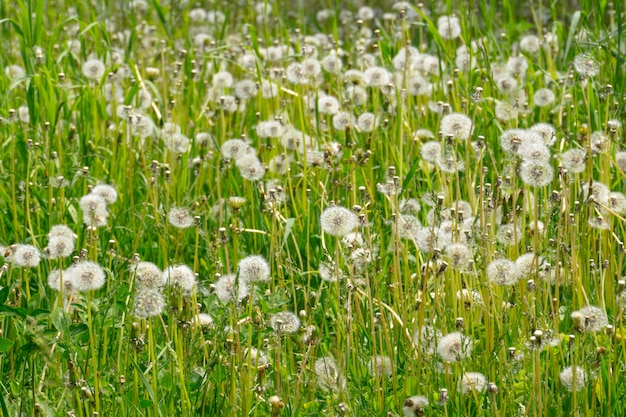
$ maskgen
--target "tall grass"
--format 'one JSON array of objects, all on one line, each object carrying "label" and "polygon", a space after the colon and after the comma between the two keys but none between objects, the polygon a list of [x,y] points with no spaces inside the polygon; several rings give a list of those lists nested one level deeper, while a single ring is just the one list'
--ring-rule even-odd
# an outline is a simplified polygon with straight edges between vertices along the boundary
[{"label": "tall grass", "polygon": [[[576,416],[623,415],[625,331],[622,325],[624,302],[624,146],[624,12],[622,2],[544,2],[492,4],[480,1],[379,4],[368,10],[350,2],[259,3],[140,1],[97,2],[20,0],[0,3],[2,117],[0,127],[0,241],[5,262],[0,269],[0,412],[4,415],[144,416],[174,415],[293,416],[299,415]],[[506,150],[500,137],[513,129],[529,129],[539,122],[553,125],[555,134],[546,138],[552,177],[544,184],[534,184],[523,176],[531,154]],[[196,284],[191,292],[170,283],[148,291],[142,277],[142,260],[162,269],[184,263],[196,273]],[[118,200],[107,205],[103,224],[86,224],[82,198],[102,183],[117,189]],[[322,213],[333,205],[348,208],[357,218],[356,235],[336,236],[322,223]],[[87,260],[104,268],[107,280],[101,289],[81,291],[68,271]],[[49,231],[61,223],[77,234],[71,256],[50,257]],[[489,272],[495,260],[530,260],[511,285],[498,285]],[[270,280],[248,283],[238,265],[248,255],[262,255],[270,265]],[[34,245],[44,257],[35,267],[21,267],[17,244]],[[462,113],[471,124],[468,135],[446,132],[445,116]],[[457,330],[462,336],[457,358],[446,360],[444,338]],[[234,138],[246,141],[239,158],[226,158],[224,143]],[[583,151],[581,172],[565,169],[570,148]],[[245,155],[258,157],[260,179],[247,180]],[[447,36],[438,19],[458,16],[458,36]],[[88,78],[84,64],[95,59],[105,64],[102,76]],[[47,283],[55,269],[72,282],[58,291]],[[177,227],[169,217],[178,207],[187,210],[188,227]],[[327,111],[319,104],[324,94],[336,97],[340,110]],[[540,41],[537,52],[528,52],[521,39],[534,33]],[[536,91],[549,88],[555,99],[541,108]],[[261,124],[278,120],[281,133],[264,135]],[[355,121],[366,111],[374,114],[373,130]],[[420,55],[414,62],[398,58],[409,45]],[[232,277],[231,301],[224,300],[221,283]],[[389,80],[377,86],[371,79],[377,66]],[[306,63],[310,75],[293,76],[295,63]],[[433,141],[441,148],[434,161],[424,154]],[[597,306],[602,314],[576,313],[585,306]],[[426,84],[426,93],[410,93],[418,80]],[[468,383],[469,372],[483,373],[485,380]],[[568,379],[568,366],[584,369],[582,381],[576,372]],[[225,71],[232,76],[233,84],[213,78]],[[580,64],[598,68],[597,74],[581,73]],[[332,71],[336,56],[343,68]],[[276,321],[280,311],[294,314]],[[468,250],[468,259],[453,251]]]}]

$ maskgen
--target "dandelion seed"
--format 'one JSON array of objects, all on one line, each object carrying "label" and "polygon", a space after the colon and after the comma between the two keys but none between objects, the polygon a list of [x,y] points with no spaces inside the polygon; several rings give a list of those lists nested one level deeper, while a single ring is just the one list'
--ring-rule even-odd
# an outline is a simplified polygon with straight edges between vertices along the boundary
[{"label": "dandelion seed", "polygon": [[440,130],[444,136],[451,136],[457,139],[464,140],[469,139],[473,129],[473,124],[471,119],[466,115],[459,113],[450,113],[443,117],[440,124]]},{"label": "dandelion seed", "polygon": [[520,274],[516,264],[512,261],[508,259],[496,259],[488,265],[486,272],[489,281],[497,285],[504,286],[512,286],[518,281]]},{"label": "dandelion seed", "polygon": [[286,311],[276,313],[271,316],[269,321],[270,327],[275,330],[278,334],[290,334],[294,333],[299,330],[300,326],[300,321],[297,315],[293,313]]},{"label": "dandelion seed", "polygon": [[485,390],[487,383],[486,377],[482,373],[474,372],[465,372],[461,380],[461,392],[464,394],[468,394],[473,392],[480,393]]},{"label": "dandelion seed", "polygon": [[83,64],[82,68],[82,72],[85,77],[92,80],[100,80],[104,74],[106,68],[104,63],[98,59],[89,59]]},{"label": "dandelion seed", "polygon": [[148,318],[160,315],[165,307],[165,299],[162,293],[155,289],[145,289],[145,290],[138,292],[135,298],[134,307],[134,313],[136,317],[143,318]]},{"label": "dandelion seed", "polygon": [[178,229],[185,229],[193,226],[195,222],[194,218],[191,214],[189,209],[181,207],[172,207],[168,213],[168,222],[174,227]]},{"label": "dandelion seed", "polygon": [[606,205],[610,194],[610,190],[605,184],[595,181],[590,185],[588,181],[583,184],[582,189],[585,202],[586,201],[593,198],[598,203]]},{"label": "dandelion seed", "polygon": [[168,266],[163,273],[163,277],[162,281],[167,282],[170,286],[179,288],[185,294],[192,293],[196,286],[196,276],[192,269],[185,265],[179,265]]},{"label": "dandelion seed", "polygon": [[576,391],[581,391],[584,389],[587,382],[587,377],[586,373],[583,368],[579,367],[580,366],[572,367],[571,366],[565,368],[561,371],[559,376],[561,383],[565,386],[567,390],[571,392]]},{"label": "dandelion seed", "polygon": [[104,270],[99,264],[91,261],[85,261],[74,264],[66,270],[66,274],[69,280],[71,280],[73,286],[76,290],[81,292],[97,290],[101,288],[105,283],[106,277]]},{"label": "dandelion seed", "polygon": [[472,352],[473,344],[470,338],[459,332],[453,332],[439,339],[437,346],[437,352],[441,359],[447,362],[457,362],[469,357]]},{"label": "dandelion seed", "polygon": [[238,268],[239,278],[248,282],[264,282],[270,280],[270,266],[267,260],[263,256],[257,255],[252,255],[244,258],[239,261]]},{"label": "dandelion seed", "polygon": [[346,208],[338,206],[332,206],[325,209],[322,213],[320,218],[321,226],[325,233],[334,236],[344,236],[353,231],[359,224],[358,218],[354,212]]}]

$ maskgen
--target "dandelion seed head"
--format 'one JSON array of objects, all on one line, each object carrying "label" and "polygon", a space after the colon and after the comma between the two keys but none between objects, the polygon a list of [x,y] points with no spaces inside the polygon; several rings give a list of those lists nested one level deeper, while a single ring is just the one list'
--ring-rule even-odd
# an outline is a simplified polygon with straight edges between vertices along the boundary
[{"label": "dandelion seed head", "polygon": [[244,299],[249,296],[250,293],[248,285],[245,280],[237,280],[236,274],[229,274],[223,275],[214,283],[214,289],[215,293],[222,303],[227,303],[234,301],[240,302]]},{"label": "dandelion seed head", "polygon": [[56,291],[61,291],[61,281],[63,286],[63,293],[67,294],[71,294],[74,289],[71,278],[70,280],[65,271],[61,271],[60,269],[55,269],[50,272],[47,279],[48,286],[52,289]]},{"label": "dandelion seed head", "polygon": [[425,324],[418,328],[415,332],[413,336],[413,343],[415,347],[424,353],[429,355],[433,355],[437,346],[439,339],[441,339],[442,335],[440,331],[431,325]]},{"label": "dandelion seed head", "polygon": [[397,234],[400,239],[414,240],[416,235],[421,227],[421,223],[415,216],[407,214],[400,214],[397,219],[397,229],[395,223],[392,227]]},{"label": "dandelion seed head", "polygon": [[238,159],[237,159],[235,163],[242,177],[243,178],[250,181],[257,181],[263,178],[265,174],[265,167],[257,157],[257,156],[251,153],[249,153],[244,156]]},{"label": "dandelion seed head", "polygon": [[194,218],[188,208],[180,207],[172,207],[168,213],[168,216],[167,216],[169,224],[178,229],[184,229],[189,228],[193,226],[195,222]]},{"label": "dandelion seed head", "polygon": [[480,393],[485,390],[487,384],[487,380],[485,376],[481,373],[477,372],[465,372],[461,380],[461,392],[464,394],[468,394],[473,392]]},{"label": "dandelion seed head", "polygon": [[516,264],[509,259],[501,258],[502,259],[497,259],[491,262],[487,267],[486,273],[489,281],[497,285],[504,286],[512,286],[518,281],[520,274]]},{"label": "dandelion seed head", "polygon": [[104,63],[98,59],[89,59],[83,64],[82,68],[82,72],[85,77],[92,80],[100,80],[104,74],[106,68]]},{"label": "dandelion seed head", "polygon": [[196,276],[192,269],[186,265],[180,264],[170,266],[164,270],[162,281],[173,287],[179,288],[185,294],[192,293],[196,286]]},{"label": "dandelion seed head", "polygon": [[343,388],[345,381],[339,370],[335,361],[332,357],[325,356],[317,359],[314,364],[314,371],[316,378],[317,385],[321,390],[333,392]]},{"label": "dandelion seed head", "polygon": [[214,74],[212,78],[212,85],[217,88],[221,89],[230,88],[234,83],[234,79],[231,73],[225,71],[221,71]]},{"label": "dandelion seed head", "polygon": [[560,380],[567,390],[571,392],[576,391],[581,391],[584,389],[587,382],[587,375],[583,368],[578,366],[574,367],[570,366],[565,368],[560,372],[559,377]]},{"label": "dandelion seed head", "polygon": [[192,324],[195,326],[203,328],[207,328],[212,327],[214,322],[213,318],[210,314],[204,313],[198,313],[192,320]]},{"label": "dandelion seed head", "polygon": [[564,152],[561,156],[561,163],[564,168],[569,172],[574,173],[580,173],[584,171],[586,167],[587,154],[585,150],[576,148],[572,148]]},{"label": "dandelion seed head", "polygon": [[257,255],[250,255],[240,260],[238,266],[239,279],[249,282],[264,282],[270,280],[270,266],[267,260],[263,256]]},{"label": "dandelion seed head", "polygon": [[425,415],[424,409],[429,406],[429,402],[427,397],[419,395],[415,395],[408,398],[404,401],[403,406],[403,413],[404,417],[416,417]]},{"label": "dandelion seed head", "polygon": [[457,362],[471,356],[473,345],[473,343],[471,339],[465,335],[459,332],[452,332],[439,339],[437,346],[437,352],[441,359],[447,362]]},{"label": "dandelion seed head", "polygon": [[444,136],[451,136],[457,139],[464,140],[469,139],[473,129],[473,124],[471,119],[463,113],[450,113],[443,117],[440,124],[440,130]]},{"label": "dandelion seed head", "polygon": [[594,77],[598,74],[600,70],[600,66],[598,62],[589,54],[578,54],[574,59],[573,65],[576,72],[582,76],[587,78]]},{"label": "dandelion seed head", "polygon": [[163,295],[159,290],[153,289],[145,289],[137,292],[134,303],[134,316],[141,318],[148,318],[160,315],[165,307],[165,299]]},{"label": "dandelion seed head", "polygon": [[135,265],[131,265],[129,269],[135,274],[135,284],[137,288],[144,289],[157,289],[162,287],[166,284],[167,276],[163,275],[162,271],[153,263],[145,261],[141,261]]},{"label": "dandelion seed head", "polygon": [[73,237],[72,238],[62,235],[57,235],[49,238],[48,245],[45,250],[46,255],[50,259],[54,259],[63,258],[71,256],[74,251],[75,247],[75,241]]},{"label": "dandelion seed head", "polygon": [[441,146],[439,142],[435,141],[429,141],[424,143],[420,149],[420,152],[422,159],[429,163],[437,165],[441,159],[442,155]]},{"label": "dandelion seed head", "polygon": [[553,168],[549,165],[542,163],[528,161],[524,161],[520,167],[520,177],[525,184],[535,187],[543,187],[549,185],[552,181],[554,174]]},{"label": "dandelion seed head", "polygon": [[458,18],[453,16],[440,16],[437,22],[437,28],[438,32],[442,38],[448,40],[452,40],[458,38],[461,34],[461,27],[460,22]]},{"label": "dandelion seed head", "polygon": [[358,218],[354,212],[344,207],[338,206],[332,206],[325,209],[322,213],[320,218],[321,226],[325,233],[334,236],[345,236],[354,230],[359,224]]},{"label": "dandelion seed head", "polygon": [[40,262],[41,258],[41,254],[39,250],[35,246],[27,244],[18,244],[12,245],[9,249],[10,255],[5,257],[5,260],[12,263],[14,265],[19,268],[34,268],[38,266]]},{"label": "dandelion seed head", "polygon": [[555,143],[557,138],[556,135],[556,130],[552,124],[546,123],[536,123],[529,129],[532,131],[539,134],[542,138],[544,142],[547,146],[551,146]]},{"label": "dandelion seed head", "polygon": [[334,115],[338,112],[340,108],[340,104],[338,99],[334,96],[326,95],[327,96],[320,97],[317,102],[319,111],[322,114]]},{"label": "dandelion seed head", "polygon": [[577,316],[581,318],[580,329],[586,332],[593,333],[604,330],[609,323],[607,315],[601,308],[592,305],[588,305],[576,311],[572,312],[572,320]]},{"label": "dandelion seed head", "polygon": [[276,313],[271,316],[269,321],[270,327],[279,334],[290,334],[294,333],[299,330],[300,326],[300,320],[296,314],[286,311]]},{"label": "dandelion seed head", "polygon": [[385,355],[374,355],[371,359],[369,363],[369,368],[370,374],[374,377],[388,377],[392,375],[393,371],[393,365],[392,361],[390,357]]},{"label": "dandelion seed head", "polygon": [[106,279],[106,275],[103,268],[98,263],[90,261],[84,261],[72,265],[66,270],[66,274],[71,281],[73,286],[78,291],[83,292],[101,289],[100,288],[105,284]]},{"label": "dandelion seed head", "polygon": [[356,126],[359,131],[366,133],[372,132],[377,127],[378,123],[377,116],[370,112],[365,112],[360,115],[357,120]]},{"label": "dandelion seed head", "polygon": [[368,80],[368,85],[372,87],[383,87],[388,85],[392,80],[391,74],[385,68],[381,67],[374,66],[366,69],[364,73]]},{"label": "dandelion seed head", "polygon": [[519,45],[521,50],[529,54],[535,54],[540,51],[541,44],[540,40],[537,36],[533,35],[526,35],[520,39]]},{"label": "dandelion seed head", "polygon": [[550,105],[554,103],[556,98],[554,92],[547,88],[543,88],[536,90],[533,96],[534,105],[538,107],[545,107]]},{"label": "dandelion seed head", "polygon": [[118,196],[117,192],[113,186],[105,184],[99,184],[92,189],[91,193],[102,197],[107,205],[115,203],[117,200]]}]

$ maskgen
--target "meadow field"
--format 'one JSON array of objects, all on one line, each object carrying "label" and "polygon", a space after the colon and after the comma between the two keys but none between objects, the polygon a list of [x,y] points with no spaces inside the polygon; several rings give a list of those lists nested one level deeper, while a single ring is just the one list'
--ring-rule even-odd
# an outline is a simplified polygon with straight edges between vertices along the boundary
[{"label": "meadow field", "polygon": [[626,267],[625,263],[626,189],[626,9],[621,0],[513,1],[458,0],[413,2],[192,0],[0,0],[0,416],[154,416],[378,416],[382,417],[455,416],[626,416]]}]

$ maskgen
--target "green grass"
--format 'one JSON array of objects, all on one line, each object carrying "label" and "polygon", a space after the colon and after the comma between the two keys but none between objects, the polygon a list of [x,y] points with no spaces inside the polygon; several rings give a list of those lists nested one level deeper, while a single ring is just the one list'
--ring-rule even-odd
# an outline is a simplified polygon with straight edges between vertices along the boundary
[{"label": "green grass", "polygon": [[[20,66],[24,76],[0,75],[0,242],[5,263],[0,269],[0,411],[2,415],[147,416],[188,415],[277,416],[421,416],[402,409],[406,399],[417,394],[429,399],[424,416],[571,416],[624,415],[626,332],[623,326],[624,288],[625,177],[623,154],[625,101],[624,10],[622,2],[504,2],[497,8],[483,1],[431,2],[402,12],[390,2],[375,6],[373,19],[358,19],[359,7],[351,2],[256,3],[147,1],[0,1],[0,67]],[[546,186],[529,186],[523,179],[525,154],[510,153],[501,147],[500,134],[513,128],[528,129],[540,121],[554,126],[556,141],[548,146],[553,177]],[[159,289],[166,303],[160,314],[141,318],[135,306],[146,295],[135,269],[139,261],[152,262],[161,269],[184,263],[196,273],[196,288],[189,294],[169,285]],[[220,302],[219,277],[237,273],[240,259],[259,254],[270,263],[270,280],[250,286],[250,294],[237,302]],[[66,224],[76,235],[75,249],[67,258],[43,258],[36,267],[22,268],[14,260],[15,243],[32,245],[44,253],[51,227]],[[47,284],[50,272],[87,260],[97,262],[107,274],[103,288],[93,291],[56,291]],[[112,184],[118,195],[101,227],[87,227],[79,201],[98,184]],[[488,280],[487,269],[496,258],[515,260],[528,251],[542,257],[513,286],[499,286]],[[320,215],[333,204],[351,209],[359,218],[358,239],[348,244],[321,227]],[[237,163],[222,157],[222,143],[243,138],[267,170],[260,180],[245,180]],[[381,87],[361,85],[368,98],[362,103],[346,100],[348,69],[364,71],[371,65],[387,68],[392,78]],[[324,93],[337,98],[341,109],[356,117],[371,111],[378,119],[372,132],[355,125],[341,130],[316,102]],[[338,54],[344,68],[335,74],[324,69],[305,83],[294,83],[287,68],[310,57],[321,61],[330,54]],[[237,102],[238,112],[224,108],[237,87],[213,88],[213,75],[222,71],[257,84],[259,92]],[[436,349],[445,334],[461,331],[474,345],[470,356],[456,362],[444,362]],[[463,113],[474,125],[468,139],[439,134],[445,113]],[[404,214],[420,220],[419,236],[439,232],[439,241],[430,248],[419,238],[400,238]],[[529,68],[511,76],[518,88],[502,92],[500,78],[510,57],[525,56]],[[294,147],[288,140],[291,131],[272,138],[258,133],[257,124],[273,119],[302,133]],[[275,331],[271,316],[284,310],[298,315],[301,329],[291,335]],[[587,379],[579,391],[570,392],[558,375],[568,366],[582,366]],[[585,332],[593,318],[571,315],[586,305],[598,306],[607,316],[608,326]],[[333,357],[338,369],[329,389],[314,365],[320,357]],[[575,147],[586,154],[581,172],[564,172],[564,152]],[[458,15],[460,35],[450,40],[438,32],[439,16]],[[430,140],[439,143],[443,163],[450,157],[452,168],[426,161],[421,149]],[[397,64],[396,55],[408,44],[423,54],[417,68]],[[164,130],[177,128],[191,143],[181,152],[167,146]],[[193,225],[180,230],[167,219],[174,207],[188,208]],[[575,59],[586,53],[598,66],[599,74],[587,77],[576,71]],[[460,383],[466,372],[482,372],[490,388],[472,390]],[[472,258],[458,269],[449,253],[452,243],[464,243]],[[412,96],[407,79],[417,74],[429,82],[429,94]],[[106,67],[101,77],[88,79],[82,69],[89,59],[100,59]],[[519,41],[531,33],[543,40],[538,53],[524,52]],[[545,107],[535,106],[534,92],[549,87],[556,99]],[[589,197],[585,189],[597,181],[618,195]],[[437,330],[432,346],[414,337],[427,325]],[[456,68],[460,46],[465,47],[473,67]],[[388,370],[370,366],[377,354],[392,361]],[[155,132],[142,138],[137,125],[148,120]],[[198,326],[196,314],[210,314],[212,326]],[[504,102],[517,113],[506,121],[500,113]],[[268,48],[283,47],[281,58],[272,61]],[[589,223],[600,214],[607,224],[603,229]],[[268,81],[275,85],[275,96],[261,92]],[[409,198],[420,204],[420,212],[407,210]],[[280,156],[287,158],[286,170],[274,168]],[[325,266],[338,281],[322,280]],[[209,134],[202,144],[194,139],[200,133]]]}]

